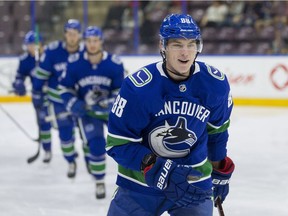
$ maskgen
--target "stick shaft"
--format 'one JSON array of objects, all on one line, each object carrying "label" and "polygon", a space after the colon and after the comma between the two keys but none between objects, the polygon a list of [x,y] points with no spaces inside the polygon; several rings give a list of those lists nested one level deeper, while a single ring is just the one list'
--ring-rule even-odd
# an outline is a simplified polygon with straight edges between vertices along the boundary
[{"label": "stick shaft", "polygon": [[219,216],[225,216],[223,208],[221,201],[221,198],[218,196],[217,198],[216,196],[215,203],[218,210]]},{"label": "stick shaft", "polygon": [[37,142],[38,142],[38,139],[35,139],[30,136],[26,130],[24,130],[24,128],[16,121],[14,117],[12,117],[12,115],[5,110],[1,104],[0,107],[0,108],[6,115],[18,128],[19,129],[23,132],[26,136],[27,137],[31,140]]}]

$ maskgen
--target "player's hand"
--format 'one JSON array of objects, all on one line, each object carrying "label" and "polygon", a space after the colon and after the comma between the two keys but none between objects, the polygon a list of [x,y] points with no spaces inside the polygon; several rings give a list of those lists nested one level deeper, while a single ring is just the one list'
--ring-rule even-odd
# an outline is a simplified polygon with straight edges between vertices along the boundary
[{"label": "player's hand", "polygon": [[74,98],[68,102],[69,106],[68,110],[70,110],[74,116],[75,115],[77,117],[81,117],[85,115],[87,112],[86,107],[86,103],[83,101],[76,98]]},{"label": "player's hand", "polygon": [[212,190],[207,190],[207,191],[189,184],[187,180],[188,176],[192,176],[195,178],[201,178],[202,174],[196,170],[191,167],[182,165],[178,165],[170,159],[157,158],[156,163],[149,166],[144,169],[145,178],[146,182],[149,186],[153,187],[158,190],[161,190],[169,200],[173,201],[176,205],[181,206],[197,205],[204,202],[206,199],[210,199],[212,195]]},{"label": "player's hand", "polygon": [[234,170],[235,166],[232,160],[228,157],[227,157],[221,162],[223,168],[219,169],[213,169],[213,171],[211,175],[212,177],[212,181],[214,189],[213,188],[214,198],[215,200],[218,196],[220,197],[222,202],[224,201],[229,192],[229,182],[232,174]]},{"label": "player's hand", "polygon": [[107,108],[101,107],[101,106],[97,104],[98,105],[93,105],[91,108],[92,111],[96,113],[102,114],[110,112],[109,111],[109,109]]},{"label": "player's hand", "polygon": [[92,108],[92,109],[95,113],[95,114],[99,113],[97,114],[108,114],[110,111],[112,107],[112,105],[110,106],[105,107],[98,104],[97,105],[93,105]]},{"label": "player's hand", "polygon": [[16,95],[22,96],[26,95],[26,89],[24,83],[24,81],[19,79],[17,79],[13,82],[12,86]]},{"label": "player's hand", "polygon": [[32,102],[35,108],[37,109],[41,109],[44,105],[44,94],[43,92],[35,91],[33,89],[32,94]]},{"label": "player's hand", "polygon": [[109,113],[112,107],[114,102],[114,98],[107,98],[100,100],[94,105],[93,105],[91,109],[96,113],[103,113],[101,114]]}]

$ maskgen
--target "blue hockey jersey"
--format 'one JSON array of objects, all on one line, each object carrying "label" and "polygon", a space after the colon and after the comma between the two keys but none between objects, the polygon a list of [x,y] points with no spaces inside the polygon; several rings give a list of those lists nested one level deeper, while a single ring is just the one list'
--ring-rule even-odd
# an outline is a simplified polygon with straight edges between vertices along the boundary
[{"label": "blue hockey jersey", "polygon": [[[47,48],[40,58],[40,63],[35,76],[36,77],[35,84],[35,91],[42,91],[43,85],[44,87],[45,82],[49,82],[47,84],[48,90],[47,88],[48,99],[53,102],[59,103],[63,103],[58,91],[57,88],[62,72],[67,69],[66,67],[69,56],[76,54],[74,53],[69,53],[66,48],[66,43],[61,41],[54,41],[47,46]],[[83,44],[80,44],[78,52],[83,52],[84,48]]]},{"label": "blue hockey jersey", "polygon": [[36,68],[36,64],[35,57],[34,57],[27,52],[24,52],[19,58],[19,65],[17,70],[15,79],[25,81],[26,77],[30,77],[29,78],[32,84],[32,89],[33,87],[34,79],[33,75],[34,76]]},{"label": "blue hockey jersey", "polygon": [[[124,67],[122,62],[117,55],[112,55],[105,51],[103,51],[103,56],[101,61],[97,64],[91,64],[89,60],[86,52],[80,53],[70,56],[68,61],[67,70],[63,74],[61,80],[59,84],[59,90],[60,94],[66,105],[69,105],[70,100],[75,97],[86,102],[88,108],[98,103],[99,101],[110,100],[114,101],[115,97],[118,93],[124,78]],[[108,116],[106,112],[106,116],[103,116],[103,119],[107,119]],[[95,117],[102,117],[96,114]],[[93,110],[91,110],[90,114],[93,114]]]},{"label": "blue hockey jersey", "polygon": [[225,158],[228,133],[229,120],[233,105],[229,84],[225,75],[215,68],[202,62],[196,62],[192,69],[192,74],[187,80],[178,82],[171,80],[163,68],[163,62],[151,64],[128,76],[124,81],[119,94],[109,115],[107,145],[107,153],[119,163],[118,170],[117,184],[125,188],[144,193],[161,193],[146,185],[143,173],[140,170],[142,158],[147,154],[153,152],[160,157],[169,158],[180,164],[190,165],[203,173],[203,178],[192,183],[207,189],[212,187],[211,178],[212,166],[209,161],[219,161]]}]

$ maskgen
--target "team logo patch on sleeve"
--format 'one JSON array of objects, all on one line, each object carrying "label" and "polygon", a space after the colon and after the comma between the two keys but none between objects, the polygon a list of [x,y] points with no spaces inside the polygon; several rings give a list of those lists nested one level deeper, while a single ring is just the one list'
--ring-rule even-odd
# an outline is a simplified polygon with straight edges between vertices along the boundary
[{"label": "team logo patch on sleeve", "polygon": [[152,79],[152,75],[146,68],[142,68],[141,70],[134,73],[128,76],[129,78],[133,83],[136,87],[141,87],[149,83]]},{"label": "team logo patch on sleeve", "polygon": [[211,75],[215,78],[219,80],[224,80],[225,78],[225,77],[224,73],[223,73],[216,68],[209,65],[205,64],[207,68],[207,70],[209,73]]}]

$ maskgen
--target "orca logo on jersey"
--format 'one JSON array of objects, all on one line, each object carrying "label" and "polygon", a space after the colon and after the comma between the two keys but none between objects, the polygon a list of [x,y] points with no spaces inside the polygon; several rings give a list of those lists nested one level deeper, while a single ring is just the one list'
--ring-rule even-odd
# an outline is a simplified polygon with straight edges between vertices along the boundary
[{"label": "orca logo on jersey", "polygon": [[108,98],[109,92],[107,90],[103,89],[102,89],[97,85],[96,84],[93,88],[88,91],[85,96],[85,103],[86,101],[87,105],[92,106],[96,104],[99,104],[100,102],[101,101]]},{"label": "orca logo on jersey", "polygon": [[194,145],[197,140],[196,134],[192,131],[187,129],[187,120],[182,117],[178,117],[177,123],[174,126],[170,126],[165,120],[165,126],[160,126],[151,131],[149,135],[149,144],[152,150],[158,155],[162,157],[174,157],[172,158],[184,157],[189,154],[190,148]]}]

